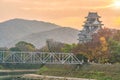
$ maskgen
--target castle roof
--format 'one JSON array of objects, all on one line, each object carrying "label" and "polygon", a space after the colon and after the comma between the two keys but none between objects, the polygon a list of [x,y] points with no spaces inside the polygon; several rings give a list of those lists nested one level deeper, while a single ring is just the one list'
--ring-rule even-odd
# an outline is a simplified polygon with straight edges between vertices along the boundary
[{"label": "castle roof", "polygon": [[88,16],[84,18],[100,18],[100,16],[96,13],[98,12],[89,12]]},{"label": "castle roof", "polygon": [[100,22],[96,20],[92,23],[95,24],[100,24]]}]

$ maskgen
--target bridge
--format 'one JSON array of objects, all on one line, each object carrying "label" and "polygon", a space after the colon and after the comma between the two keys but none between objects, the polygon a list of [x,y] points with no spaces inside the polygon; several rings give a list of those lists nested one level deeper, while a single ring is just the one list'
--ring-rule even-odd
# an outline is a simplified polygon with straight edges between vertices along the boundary
[{"label": "bridge", "polygon": [[48,52],[26,52],[12,51],[0,51],[0,63],[19,63],[34,64],[82,64],[83,62],[78,59],[73,53],[62,53]]}]

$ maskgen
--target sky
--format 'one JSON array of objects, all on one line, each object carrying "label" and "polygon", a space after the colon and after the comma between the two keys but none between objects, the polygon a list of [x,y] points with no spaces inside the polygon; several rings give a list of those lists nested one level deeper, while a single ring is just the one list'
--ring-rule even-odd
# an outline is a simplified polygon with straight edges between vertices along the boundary
[{"label": "sky", "polygon": [[77,29],[81,29],[83,24],[84,24],[85,18],[88,14],[90,12],[98,12],[98,15],[101,16],[101,19],[100,19],[104,25],[104,27],[115,28],[120,28],[120,0],[0,0],[0,22],[2,22],[10,19],[19,18],[32,20],[36,20],[49,22],[54,23],[58,25],[75,28]]}]

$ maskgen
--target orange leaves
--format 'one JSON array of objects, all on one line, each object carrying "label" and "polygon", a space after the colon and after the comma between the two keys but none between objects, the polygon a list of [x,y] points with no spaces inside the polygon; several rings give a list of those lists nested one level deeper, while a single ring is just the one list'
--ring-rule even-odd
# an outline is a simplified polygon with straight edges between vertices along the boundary
[{"label": "orange leaves", "polygon": [[105,37],[100,37],[101,49],[102,53],[103,52],[107,51],[108,47],[107,41],[106,41]]}]

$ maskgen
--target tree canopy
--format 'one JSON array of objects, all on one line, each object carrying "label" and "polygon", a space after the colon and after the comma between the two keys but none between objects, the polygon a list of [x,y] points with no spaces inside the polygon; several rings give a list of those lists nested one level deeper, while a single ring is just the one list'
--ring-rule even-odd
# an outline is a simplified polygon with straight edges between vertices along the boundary
[{"label": "tree canopy", "polygon": [[10,48],[11,51],[35,51],[35,46],[33,44],[25,42],[26,41],[21,41],[17,43],[16,42],[15,47]]}]

